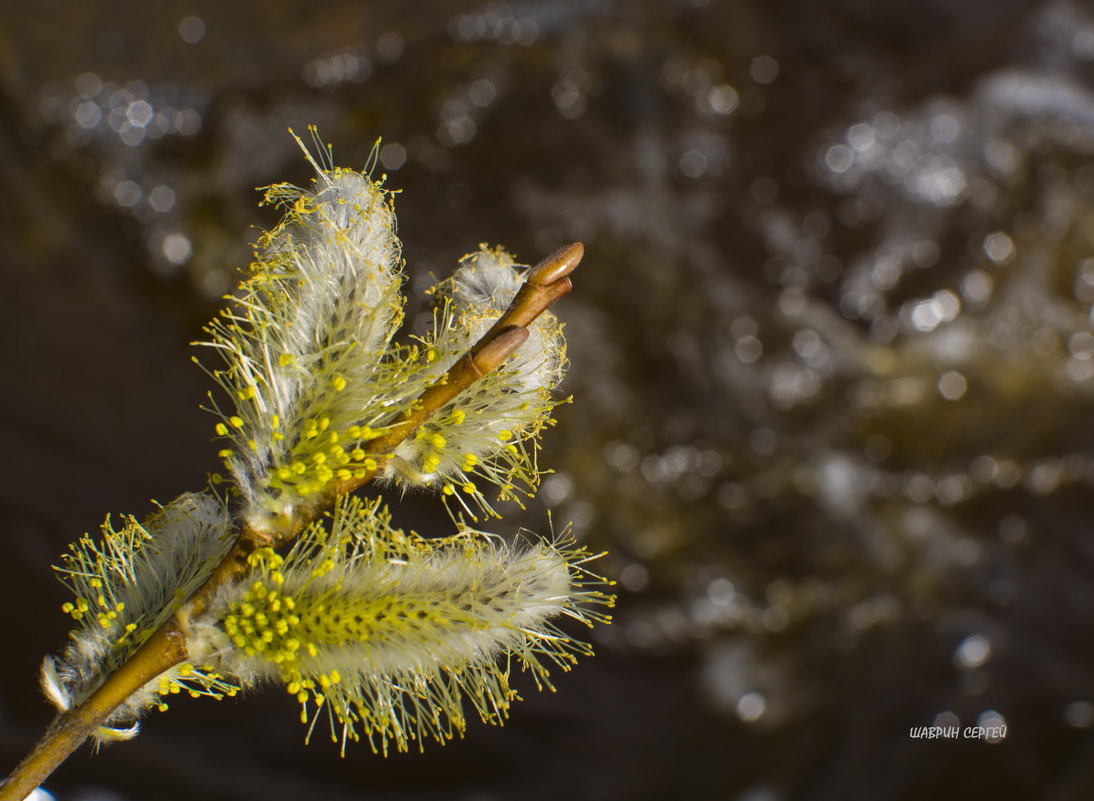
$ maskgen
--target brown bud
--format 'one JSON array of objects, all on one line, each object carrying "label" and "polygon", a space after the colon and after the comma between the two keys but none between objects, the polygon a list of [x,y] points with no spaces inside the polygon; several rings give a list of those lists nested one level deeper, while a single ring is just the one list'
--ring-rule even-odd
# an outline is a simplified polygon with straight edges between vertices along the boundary
[{"label": "brown bud", "polygon": [[528,284],[546,286],[568,275],[577,267],[583,256],[584,248],[582,243],[572,243],[559,249],[554,253],[544,259],[530,270],[526,280]]}]

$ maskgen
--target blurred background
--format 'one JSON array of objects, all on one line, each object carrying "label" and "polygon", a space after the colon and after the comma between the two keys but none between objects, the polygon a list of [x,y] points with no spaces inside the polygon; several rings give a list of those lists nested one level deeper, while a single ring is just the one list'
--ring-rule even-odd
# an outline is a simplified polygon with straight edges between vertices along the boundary
[{"label": "blurred background", "polygon": [[[499,532],[571,522],[621,592],[615,625],[591,632],[598,653],[539,695],[529,681],[505,728],[471,725],[464,740],[389,759],[316,741],[306,748],[293,699],[273,691],[225,702],[186,701],[150,718],[135,742],[73,757],[46,784],[58,801],[165,799],[727,799],[1082,799],[1094,794],[1094,544],[1090,522],[1094,504],[1094,8],[1066,0],[631,0],[373,3],[206,2],[104,3],[0,2],[0,622],[0,772],[16,764],[52,718],[35,682],[40,659],[65,643],[64,592],[50,567],[70,540],[97,528],[105,513],[145,515],[218,469],[210,416],[199,409],[209,388],[190,346],[236,280],[259,230],[277,222],[254,187],[310,175],[287,129],[316,124],[341,165],[362,167],[380,136],[379,167],[396,196],[412,320],[427,308],[421,292],[481,242],[504,245],[526,264],[575,239],[587,247],[572,293],[559,303],[573,361],[557,426],[546,435],[541,463],[555,468],[526,514],[508,513]],[[439,503],[422,496],[401,503],[396,520],[427,534],[449,530]],[[918,740],[913,727],[1006,726],[1005,739]]]}]

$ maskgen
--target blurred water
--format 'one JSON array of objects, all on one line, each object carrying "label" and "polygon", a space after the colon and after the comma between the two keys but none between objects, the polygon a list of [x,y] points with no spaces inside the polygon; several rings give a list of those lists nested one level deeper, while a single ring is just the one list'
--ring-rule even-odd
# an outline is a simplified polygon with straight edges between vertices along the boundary
[{"label": "blurred water", "polygon": [[[282,699],[250,698],[238,707],[194,704],[153,720],[136,743],[66,765],[55,781],[59,800],[93,784],[129,798],[385,797],[766,798],[1082,798],[1089,795],[1094,653],[1084,634],[1094,608],[1089,534],[1094,376],[1094,12],[1079,2],[627,2],[420,3],[410,6],[178,3],[108,7],[56,1],[45,14],[8,1],[0,18],[0,156],[4,342],[2,509],[12,553],[0,594],[22,653],[4,668],[0,701],[4,757],[12,763],[47,720],[31,689],[38,659],[64,637],[47,566],[67,541],[112,511],[136,512],[204,481],[210,423],[197,409],[205,389],[186,348],[247,259],[254,228],[274,221],[255,205],[254,186],[308,175],[286,128],[316,123],[342,163],[361,165],[381,135],[380,166],[394,185],[412,297],[481,241],[505,244],[530,263],[566,241],[584,240],[588,254],[560,311],[568,326],[573,404],[562,409],[542,458],[556,469],[540,498],[593,545],[611,550],[605,568],[624,588],[616,625],[598,633],[600,655],[562,680],[557,696],[531,696],[504,730],[472,730],[464,742],[389,761],[304,746]],[[1003,742],[910,739],[910,727],[998,725],[1008,725]],[[521,520],[543,531],[542,507]]]}]

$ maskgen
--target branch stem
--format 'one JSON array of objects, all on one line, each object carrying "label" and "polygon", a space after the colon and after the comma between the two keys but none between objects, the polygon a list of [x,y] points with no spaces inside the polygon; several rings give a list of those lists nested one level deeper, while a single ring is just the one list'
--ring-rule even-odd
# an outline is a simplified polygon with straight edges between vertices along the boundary
[{"label": "branch stem", "polygon": [[185,660],[186,656],[183,636],[169,621],[151,636],[140,649],[88,698],[80,705],[57,716],[30,754],[19,764],[0,788],[0,801],[22,801],[37,787],[110,716],[112,712],[132,694],[164,671]]}]

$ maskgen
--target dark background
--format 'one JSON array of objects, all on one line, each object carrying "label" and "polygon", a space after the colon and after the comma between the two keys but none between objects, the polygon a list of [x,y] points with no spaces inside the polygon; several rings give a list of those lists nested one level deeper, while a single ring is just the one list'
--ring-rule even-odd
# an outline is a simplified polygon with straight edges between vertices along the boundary
[{"label": "dark background", "polygon": [[[420,292],[481,242],[504,244],[527,263],[574,239],[587,246],[572,294],[559,303],[573,360],[557,427],[546,434],[541,462],[556,469],[527,515],[509,514],[497,530],[547,529],[545,505],[593,548],[610,550],[601,569],[621,581],[617,622],[592,634],[598,652],[542,695],[530,686],[503,729],[473,724],[464,740],[384,759],[359,746],[342,759],[322,738],[305,749],[293,699],[273,690],[228,702],[182,701],[151,717],[135,742],[73,757],[46,784],[60,801],[102,799],[829,799],[1083,799],[1094,793],[1091,488],[1094,483],[1094,335],[1094,59],[1094,10],[1065,0],[797,0],[450,3],[22,3],[0,2],[0,606],[0,768],[17,763],[51,719],[35,681],[40,660],[65,642],[64,592],[49,568],[68,543],[112,513],[144,515],[217,470],[211,416],[198,410],[208,388],[190,347],[247,261],[257,228],[276,222],[253,188],[310,172],[285,128],[317,124],[341,165],[361,167],[382,135],[381,168],[395,189],[412,312],[424,309]],[[1003,742],[912,740],[911,727],[1006,722]],[[408,498],[396,516],[424,533],[447,531],[436,501]]]}]

